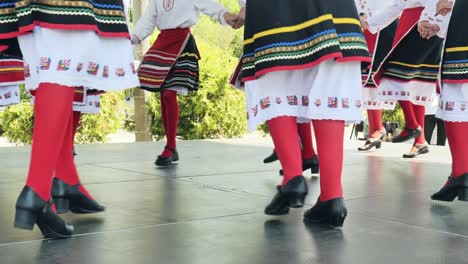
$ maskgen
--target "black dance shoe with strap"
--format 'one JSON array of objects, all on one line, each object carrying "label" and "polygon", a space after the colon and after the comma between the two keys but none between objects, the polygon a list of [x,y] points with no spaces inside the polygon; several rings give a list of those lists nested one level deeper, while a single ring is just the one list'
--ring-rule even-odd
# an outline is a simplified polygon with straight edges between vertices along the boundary
[{"label": "black dance shoe with strap", "polygon": [[157,158],[155,162],[155,165],[158,166],[169,166],[174,162],[178,161],[179,160],[179,156],[177,150],[171,148],[167,146],[164,148],[172,152],[172,155],[169,157],[164,157],[160,155]]},{"label": "black dance shoe with strap", "polygon": [[52,208],[52,201],[47,202],[43,200],[29,187],[25,186],[19,196],[16,203],[16,210],[14,224],[16,228],[31,230],[37,225],[45,237],[54,239],[63,238],[68,238],[73,234],[74,230],[73,226],[67,224],[56,214]]},{"label": "black dance shoe with strap", "polygon": [[275,150],[273,150],[272,154],[265,158],[263,161],[265,164],[270,163],[272,163],[278,161],[278,159],[279,159],[277,154]]},{"label": "black dance shoe with strap", "polygon": [[53,181],[52,193],[52,197],[57,210],[57,213],[60,214],[66,213],[70,211],[76,214],[87,214],[103,212],[106,208],[100,204],[95,200],[90,198],[84,194],[80,190],[80,183],[74,185],[70,185],[66,183],[59,179],[55,178]]},{"label": "black dance shoe with strap", "polygon": [[461,201],[468,201],[468,173],[466,173],[457,178],[449,177],[447,182],[442,188],[442,189],[432,195],[431,198],[433,200],[451,202],[457,197]]},{"label": "black dance shoe with strap", "polygon": [[403,158],[416,158],[417,156],[429,153],[429,146],[426,142],[425,144],[414,144],[410,152],[403,154]]},{"label": "black dance shoe with strap", "polygon": [[404,128],[404,131],[408,132],[403,137],[401,134],[397,136],[392,139],[392,143],[399,143],[407,141],[418,137],[421,135],[422,131],[421,127],[417,127],[419,128],[413,129]]},{"label": "black dance shoe with strap", "polygon": [[[315,155],[315,156],[309,159],[304,159],[302,162],[302,170],[305,171],[309,169],[310,169],[312,174],[318,174],[320,169],[319,168],[319,162],[318,155]],[[283,171],[282,168],[279,172],[280,175],[283,175]]]},{"label": "black dance shoe with strap", "polygon": [[265,210],[265,214],[270,215],[284,215],[289,213],[289,208],[299,208],[303,207],[305,198],[308,192],[307,182],[303,176],[296,176],[288,182],[283,186],[277,186],[277,193],[272,200]]},{"label": "black dance shoe with strap", "polygon": [[316,204],[310,209],[305,212],[304,217],[304,223],[308,224],[319,223],[323,223],[329,226],[334,229],[339,229],[343,227],[344,221],[347,215],[347,209],[344,203],[344,198],[337,198],[323,202],[318,199]]},{"label": "black dance shoe with strap", "polygon": [[382,144],[382,140],[384,139],[385,135],[385,131],[379,131],[377,132],[381,132],[381,136],[380,136],[377,138],[369,138],[366,142],[364,146],[358,148],[358,151],[368,151],[375,147],[376,149],[380,149]]}]

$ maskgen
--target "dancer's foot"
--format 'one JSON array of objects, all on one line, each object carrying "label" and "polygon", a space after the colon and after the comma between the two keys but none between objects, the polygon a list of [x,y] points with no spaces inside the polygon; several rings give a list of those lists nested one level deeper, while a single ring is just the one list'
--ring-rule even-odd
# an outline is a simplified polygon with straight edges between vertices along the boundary
[{"label": "dancer's foot", "polygon": [[406,128],[401,132],[401,134],[393,138],[392,141],[394,143],[399,143],[407,141],[418,137],[421,135],[422,131],[421,127],[417,127],[416,129],[412,129]]},{"label": "dancer's foot", "polygon": [[47,202],[43,200],[29,187],[25,186],[19,196],[16,203],[16,211],[14,225],[16,228],[32,230],[36,224],[46,238],[66,238],[71,236],[74,231],[73,226],[66,224],[54,211],[51,207],[51,202]]},{"label": "dancer's foot", "polygon": [[161,155],[159,155],[155,162],[155,165],[158,166],[168,166],[175,162],[179,160],[179,156],[177,150],[171,148],[167,146],[166,145],[165,150]]},{"label": "dancer's foot", "polygon": [[423,144],[417,144],[417,143],[413,145],[410,151],[410,152],[404,154],[403,157],[406,158],[414,158],[420,155],[429,153],[429,146],[427,143]]},{"label": "dancer's foot", "polygon": [[468,201],[468,172],[456,178],[450,177],[449,176],[448,180],[441,190],[431,196],[431,199],[434,200],[450,202],[454,200],[458,196],[459,201]]},{"label": "dancer's foot", "polygon": [[66,213],[70,211],[77,214],[83,214],[96,213],[103,212],[106,208],[100,204],[85,190],[83,186],[79,183],[73,186],[66,183],[59,179],[55,178],[53,181],[52,193],[52,197],[57,210],[58,214]]},{"label": "dancer's foot", "polygon": [[364,146],[358,148],[358,151],[368,151],[375,147],[376,149],[380,149],[382,144],[382,140],[384,139],[385,135],[385,131],[382,131],[378,130],[380,131],[375,131],[366,142]]},{"label": "dancer's foot", "polygon": [[347,209],[344,203],[344,198],[337,198],[328,201],[322,202],[318,199],[316,204],[310,209],[305,212],[304,217],[304,221],[306,224],[317,223],[324,223],[328,225],[334,229],[338,229],[342,228],[345,219],[347,215]]},{"label": "dancer's foot", "polygon": [[277,161],[278,161],[278,157],[276,152],[277,151],[273,150],[273,153],[267,157],[265,158],[263,162],[266,163],[271,163]]},{"label": "dancer's foot", "polygon": [[278,192],[270,203],[265,210],[265,214],[270,215],[281,215],[288,214],[290,208],[298,208],[303,207],[305,198],[308,192],[307,182],[303,176],[297,176],[290,180],[283,186],[278,186],[277,188]]},{"label": "dancer's foot", "polygon": [[[318,174],[320,169],[319,168],[319,162],[318,155],[315,155],[315,156],[309,159],[304,159],[302,162],[302,170],[305,171],[309,169],[311,169],[311,173],[314,174]],[[280,175],[283,175],[283,171],[282,168],[279,172]]]}]

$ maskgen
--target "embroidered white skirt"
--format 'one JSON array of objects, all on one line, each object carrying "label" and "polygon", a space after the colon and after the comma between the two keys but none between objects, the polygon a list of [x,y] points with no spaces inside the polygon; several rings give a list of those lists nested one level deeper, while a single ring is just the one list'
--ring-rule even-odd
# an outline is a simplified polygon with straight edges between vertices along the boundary
[{"label": "embroidered white skirt", "polygon": [[468,83],[462,83],[458,84],[443,84],[440,97],[439,108],[437,113],[437,117],[443,120],[450,122],[468,122]]},{"label": "embroidered white skirt", "polygon": [[139,86],[139,81],[137,77],[132,48],[130,40],[121,38],[107,38],[99,37],[94,31],[80,31],[58,30],[36,27],[32,33],[18,37],[19,43],[24,57],[25,69],[25,81],[27,90],[36,90],[40,83],[48,82],[73,87],[81,86],[103,91],[121,90]]},{"label": "embroidered white skirt", "polygon": [[375,110],[394,110],[396,103],[395,101],[391,100],[383,100],[379,97],[379,93],[377,88],[375,88],[363,87],[363,107],[364,109]]},{"label": "embroidered white skirt", "polygon": [[420,105],[428,107],[432,104],[433,97],[432,97],[436,89],[436,84],[434,83],[420,82],[416,81],[405,83],[383,78],[378,88],[379,92],[379,99],[382,101],[396,101],[400,100],[405,101],[409,101],[416,105]]},{"label": "embroidered white skirt", "polygon": [[324,119],[331,120],[358,121],[362,120],[362,105],[361,70],[360,62],[348,62],[340,63],[330,60],[321,63],[315,67],[302,70],[273,72],[265,75],[256,80],[245,83],[246,101],[248,124],[248,129],[253,132],[259,124],[280,116],[293,116],[301,123]]},{"label": "embroidered white skirt", "polygon": [[8,85],[4,85],[0,84],[0,106],[7,106],[16,104],[20,103],[20,91],[19,86],[18,84]]}]

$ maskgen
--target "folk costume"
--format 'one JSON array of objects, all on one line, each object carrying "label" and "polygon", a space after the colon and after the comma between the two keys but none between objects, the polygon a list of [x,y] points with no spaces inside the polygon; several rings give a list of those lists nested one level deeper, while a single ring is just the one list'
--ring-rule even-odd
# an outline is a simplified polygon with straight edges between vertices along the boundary
[{"label": "folk costume", "polygon": [[[432,195],[433,200],[445,201],[449,202],[457,198],[462,201],[468,201],[468,142],[467,138],[468,132],[468,30],[465,25],[468,21],[466,14],[466,10],[468,10],[468,1],[457,0],[454,5],[451,17],[447,16],[439,25],[441,30],[440,35],[443,36],[446,34],[446,40],[440,73],[441,79],[440,102],[437,117],[445,121],[446,132],[452,156],[452,170],[451,175],[446,183],[439,192]],[[436,0],[431,0],[429,4],[435,6],[437,2]],[[448,33],[446,31],[445,22],[449,22]]]},{"label": "folk costume", "polygon": [[20,103],[20,93],[19,84],[24,83],[24,67],[19,48],[17,41],[14,37],[10,39],[0,39],[0,107],[12,105]]},{"label": "folk costume", "polygon": [[[378,95],[378,90],[373,78],[379,66],[391,49],[398,22],[396,19],[395,21],[383,29],[374,34],[367,30],[363,30],[372,60],[372,64],[362,63],[363,106],[367,110],[367,114],[369,127],[369,139],[365,142],[364,146],[358,148],[359,151],[368,151],[375,147],[379,150],[386,133],[383,125],[382,114],[382,109],[393,110],[395,106],[395,101],[391,100],[381,100]],[[367,17],[372,17],[377,9],[382,8],[380,2],[373,2],[361,0],[355,0],[356,4],[361,15]]]},{"label": "folk costume", "polygon": [[397,100],[404,111],[405,119],[405,130],[391,141],[395,143],[401,142],[416,138],[411,151],[402,156],[406,158],[412,158],[430,151],[423,132],[426,105],[430,105],[436,86],[437,75],[439,66],[442,43],[442,38],[433,38],[428,40],[421,37],[418,31],[418,22],[424,20],[433,21],[435,14],[434,10],[424,10],[426,0],[393,0],[390,6],[368,18],[369,30],[374,33],[400,17],[398,27],[394,39],[392,49],[380,65],[373,77],[379,88],[379,95],[382,100]]},{"label": "folk costume", "polygon": [[44,236],[52,238],[69,237],[74,229],[65,223],[56,213],[70,210],[75,213],[101,212],[104,208],[93,199],[80,182],[73,158],[73,102],[82,102],[91,93],[125,89],[138,86],[139,82],[137,78],[130,38],[123,3],[119,0],[104,0],[62,1],[38,0],[33,1],[17,0],[0,5],[0,38],[17,37],[24,59],[26,88],[35,96],[34,112],[35,118],[30,168],[26,184],[17,201],[16,206],[15,227],[25,229],[31,229],[37,224]]},{"label": "folk costume", "polygon": [[304,217],[306,222],[325,222],[335,228],[342,226],[346,215],[341,184],[343,141],[345,121],[362,120],[362,100],[360,90],[352,90],[360,86],[360,65],[362,61],[370,62],[367,46],[361,30],[356,7],[352,0],[327,1],[275,0],[246,2],[246,18],[244,42],[244,54],[242,59],[241,78],[245,84],[246,102],[248,114],[248,128],[253,131],[261,122],[266,122],[274,142],[275,148],[284,171],[283,181],[276,195],[265,210],[265,214],[276,215],[287,214],[290,208],[302,207],[308,191],[306,182],[302,174],[301,153],[296,124],[312,122],[314,127],[321,170],[320,184],[321,188],[320,198],[312,209],[307,211]]},{"label": "folk costume", "polygon": [[139,42],[147,38],[156,28],[161,31],[157,39],[145,55],[137,73],[141,83],[141,88],[153,92],[160,92],[162,118],[166,136],[167,144],[163,152],[158,157],[155,163],[158,166],[166,166],[179,159],[178,153],[176,149],[176,137],[179,118],[179,106],[177,100],[177,94],[185,95],[190,91],[197,91],[199,87],[199,66],[198,61],[200,57],[195,40],[190,31],[190,27],[196,24],[201,11],[222,24],[227,24],[223,17],[227,11],[224,7],[213,0],[150,0],[148,7],[140,20],[136,23],[133,33],[133,42]]}]

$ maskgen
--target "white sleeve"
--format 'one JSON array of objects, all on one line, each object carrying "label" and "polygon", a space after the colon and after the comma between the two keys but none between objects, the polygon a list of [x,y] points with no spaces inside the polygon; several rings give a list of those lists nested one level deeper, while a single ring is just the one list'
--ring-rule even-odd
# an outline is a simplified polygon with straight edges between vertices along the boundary
[{"label": "white sleeve", "polygon": [[241,7],[245,7],[246,5],[246,1],[248,0],[239,0],[239,4]]},{"label": "white sleeve", "polygon": [[436,8],[437,0],[426,0],[425,7],[419,20],[420,21],[426,21],[435,22]]},{"label": "white sleeve", "polygon": [[145,11],[142,16],[137,22],[134,27],[133,31],[133,35],[137,37],[139,41],[141,41],[145,39],[150,35],[152,34],[156,27],[157,19],[157,11],[156,0],[149,0],[148,5]]},{"label": "white sleeve", "polygon": [[392,0],[392,3],[386,8],[384,8],[375,13],[372,17],[369,17],[367,21],[369,25],[369,31],[376,34],[379,30],[383,29],[392,23],[396,19],[400,16],[406,5],[407,1],[403,0]]},{"label": "white sleeve", "polygon": [[[439,15],[435,17],[436,19],[436,24],[439,26],[440,30],[438,34],[439,37],[444,38],[445,38],[448,32],[450,22],[453,11],[451,11],[445,16],[443,16]],[[434,1],[434,5],[436,5],[437,1],[435,0],[431,0]],[[455,7],[455,2],[458,0],[452,0]]]},{"label": "white sleeve", "polygon": [[223,25],[227,24],[224,18],[224,14],[228,11],[227,10],[224,6],[213,0],[193,0],[193,4],[203,13],[209,16]]},{"label": "white sleeve", "polygon": [[421,16],[420,21],[428,21],[439,26],[440,30],[437,35],[442,38],[445,38],[447,33],[450,20],[451,16],[451,12],[445,16],[437,15],[436,17],[437,10],[436,10],[438,0],[426,0],[425,8]]}]

